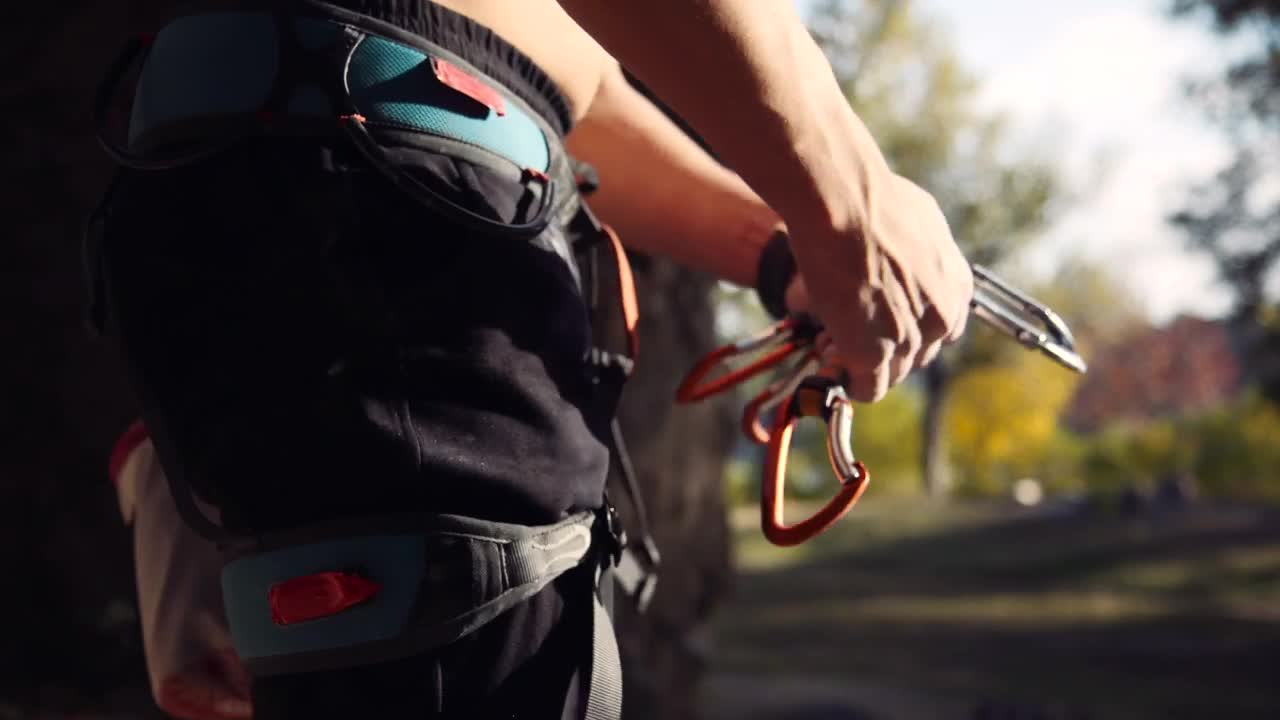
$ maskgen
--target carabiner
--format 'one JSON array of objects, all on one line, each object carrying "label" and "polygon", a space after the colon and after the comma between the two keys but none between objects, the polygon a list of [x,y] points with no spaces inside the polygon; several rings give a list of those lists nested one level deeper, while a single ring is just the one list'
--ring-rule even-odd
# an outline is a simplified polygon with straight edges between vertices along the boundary
[{"label": "carabiner", "polygon": [[1026,347],[1039,350],[1057,362],[1074,371],[1083,374],[1087,372],[1087,364],[1075,350],[1075,341],[1065,321],[1048,307],[1009,285],[985,267],[974,264],[972,268],[975,284],[975,292],[971,304],[975,316],[1008,335]]},{"label": "carabiner", "polygon": [[774,408],[785,399],[790,398],[804,378],[816,370],[820,357],[816,351],[810,349],[787,371],[772,382],[745,406],[741,421],[741,428],[746,436],[755,443],[762,445],[767,444],[770,438],[771,431],[765,427],[760,418],[763,413]]},{"label": "carabiner", "polygon": [[[742,382],[782,363],[793,354],[812,345],[818,335],[818,327],[806,316],[790,316],[772,325],[763,332],[732,344],[723,346],[704,356],[686,376],[677,390],[676,399],[679,403],[697,402],[724,391]],[[766,350],[770,351],[758,359],[738,369],[729,370],[711,380],[705,379],[724,362],[737,357]]]},{"label": "carabiner", "polygon": [[[854,457],[851,437],[854,408],[838,380],[823,376],[811,376],[802,381],[788,402],[779,408],[778,419],[768,441],[761,500],[762,530],[767,539],[775,545],[784,546],[798,545],[820,534],[846,514],[864,493],[870,478],[865,466]],[[820,417],[826,422],[828,459],[842,486],[838,493],[823,507],[810,517],[793,525],[785,525],[784,508],[787,459],[792,433],[796,422],[802,417]]]}]

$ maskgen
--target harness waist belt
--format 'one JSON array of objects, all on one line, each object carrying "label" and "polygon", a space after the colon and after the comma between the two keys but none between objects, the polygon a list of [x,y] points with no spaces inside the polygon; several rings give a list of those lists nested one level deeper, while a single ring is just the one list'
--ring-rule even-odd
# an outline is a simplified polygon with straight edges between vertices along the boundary
[{"label": "harness waist belt", "polygon": [[262,548],[235,557],[223,567],[222,584],[230,630],[239,655],[249,672],[259,676],[340,668],[400,658],[446,645],[478,629],[504,611],[536,594],[559,575],[593,557],[596,512],[583,512],[554,525],[530,527],[449,515],[383,516],[264,538]]}]

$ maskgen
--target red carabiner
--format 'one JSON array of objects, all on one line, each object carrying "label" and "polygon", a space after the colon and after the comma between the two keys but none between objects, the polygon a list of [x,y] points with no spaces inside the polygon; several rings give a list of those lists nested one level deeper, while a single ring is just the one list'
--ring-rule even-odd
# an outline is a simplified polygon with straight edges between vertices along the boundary
[{"label": "red carabiner", "polygon": [[[676,393],[677,402],[684,403],[697,402],[724,391],[782,363],[794,353],[812,345],[817,335],[816,327],[806,318],[792,316],[774,324],[763,332],[738,342],[723,346],[704,356],[684,378]],[[764,350],[777,346],[758,359],[740,368],[727,371],[711,379],[707,379],[721,364],[733,358]]]},{"label": "red carabiner", "polygon": [[[821,375],[804,379],[789,401],[779,407],[777,423],[768,441],[761,501],[762,530],[768,540],[777,546],[794,546],[807,541],[824,531],[846,514],[864,493],[870,478],[865,466],[854,458],[851,443],[853,406],[838,381]],[[822,417],[828,425],[827,441],[828,457],[833,470],[842,483],[840,491],[823,507],[807,519],[792,525],[785,525],[784,509],[787,457],[795,423],[802,417]]]}]

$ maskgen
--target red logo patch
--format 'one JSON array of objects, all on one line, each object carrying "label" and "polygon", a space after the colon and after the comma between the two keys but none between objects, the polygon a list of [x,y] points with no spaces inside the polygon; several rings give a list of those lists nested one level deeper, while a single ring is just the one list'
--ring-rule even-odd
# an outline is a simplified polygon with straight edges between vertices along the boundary
[{"label": "red logo patch", "polygon": [[432,57],[431,61],[436,76],[443,84],[493,110],[498,115],[503,117],[506,113],[505,100],[498,91],[454,65],[440,58]]},{"label": "red logo patch", "polygon": [[381,590],[381,585],[361,576],[342,572],[324,572],[290,579],[272,586],[268,592],[273,624],[286,625],[331,616],[371,599]]}]

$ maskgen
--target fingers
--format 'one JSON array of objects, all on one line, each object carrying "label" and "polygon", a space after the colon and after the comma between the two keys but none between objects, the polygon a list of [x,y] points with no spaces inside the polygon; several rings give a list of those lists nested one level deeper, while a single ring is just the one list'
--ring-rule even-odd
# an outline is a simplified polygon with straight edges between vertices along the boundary
[{"label": "fingers", "polygon": [[935,359],[944,345],[950,342],[950,334],[947,323],[935,308],[930,308],[921,321],[920,329],[922,337],[923,347],[916,358],[916,367],[924,367]]},{"label": "fingers", "polygon": [[838,351],[834,345],[829,345],[822,355],[823,366],[842,368],[848,381],[845,385],[846,392],[853,401],[868,403],[877,402],[885,397],[894,383],[893,379],[895,355],[892,341],[880,340],[881,354],[884,359],[880,364],[869,368],[850,361]]},{"label": "fingers", "polygon": [[947,338],[947,342],[954,342],[960,339],[965,332],[974,294],[974,280],[971,267],[966,260],[962,267],[953,274],[955,278],[954,282],[959,286],[957,292],[962,301],[957,303],[956,316],[952,318],[948,326],[950,328]]},{"label": "fingers", "polygon": [[958,309],[958,317],[953,320],[950,325],[951,329],[947,336],[947,343],[956,342],[962,337],[967,328],[967,322],[970,310],[970,306],[967,302]]},{"label": "fingers", "polygon": [[[856,401],[873,402],[883,397],[889,388],[903,381],[912,370],[934,361],[943,347],[964,334],[974,287],[971,267],[957,246],[937,201],[927,192],[905,179],[895,176],[892,182],[880,186],[874,223],[859,224],[857,231],[829,238],[830,247],[814,255],[829,261],[802,263],[803,282],[797,281],[788,294],[789,307],[810,309],[827,328],[835,344],[822,357],[847,369],[852,381],[847,391]],[[837,253],[830,248],[848,248]]]},{"label": "fingers", "polygon": [[[923,305],[918,299],[913,303],[901,282],[895,282],[885,289],[894,300],[893,304],[900,318],[899,339],[887,368],[890,387],[903,381],[915,366],[916,359],[923,343],[922,329],[919,322],[917,308],[923,309]],[[904,310],[910,313],[901,318]]]},{"label": "fingers", "polygon": [[891,387],[903,381],[914,367],[924,340],[918,315],[927,305],[900,281],[900,274],[888,257],[881,256],[876,263],[878,281],[865,288],[859,299],[861,327],[855,334],[856,343],[828,346],[823,356],[826,361],[846,369],[851,381],[846,389],[855,401],[874,402],[883,398]]}]

